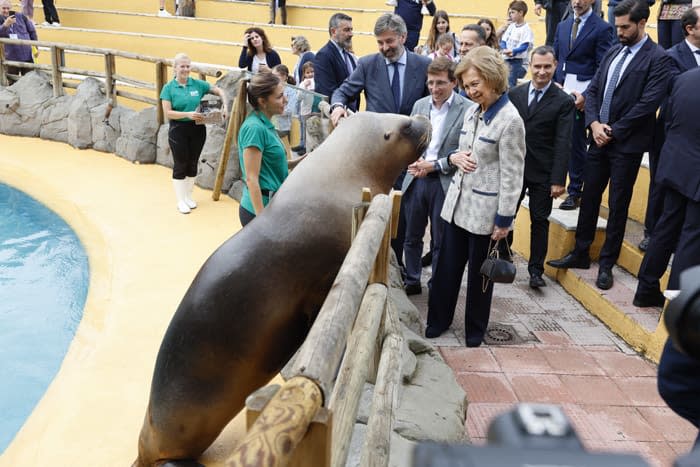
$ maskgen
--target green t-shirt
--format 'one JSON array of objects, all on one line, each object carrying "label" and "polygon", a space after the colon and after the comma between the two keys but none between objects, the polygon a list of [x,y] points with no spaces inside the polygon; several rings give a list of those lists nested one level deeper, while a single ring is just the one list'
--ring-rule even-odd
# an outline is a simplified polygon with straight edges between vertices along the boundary
[{"label": "green t-shirt", "polygon": [[[244,121],[239,131],[238,140],[239,159],[242,172],[242,179],[246,179],[245,167],[243,155],[245,148],[254,147],[261,151],[262,157],[259,178],[259,183],[262,190],[268,190],[272,192],[277,192],[288,174],[287,154],[284,146],[270,120],[262,113],[254,110]],[[253,214],[255,214],[247,184],[244,188],[241,200],[241,206]],[[263,206],[267,205],[269,201],[268,197],[263,195]]]},{"label": "green t-shirt", "polygon": [[[186,85],[181,85],[175,78],[167,83],[162,89],[160,96],[161,100],[170,101],[173,110],[181,112],[191,112],[196,110],[203,96],[210,91],[211,86],[208,82],[188,77]],[[188,118],[176,119],[179,121],[192,121]]]}]

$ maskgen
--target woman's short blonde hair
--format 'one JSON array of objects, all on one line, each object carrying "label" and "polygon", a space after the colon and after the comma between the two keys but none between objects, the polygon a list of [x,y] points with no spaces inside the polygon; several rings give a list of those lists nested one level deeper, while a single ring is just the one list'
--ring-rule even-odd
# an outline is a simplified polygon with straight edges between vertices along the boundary
[{"label": "woman's short blonde hair", "polygon": [[177,62],[185,60],[191,62],[191,60],[189,56],[187,54],[183,53],[180,53],[176,54],[173,60],[173,61],[176,66]]},{"label": "woman's short blonde hair", "polygon": [[296,48],[299,52],[303,53],[311,50],[309,40],[304,36],[293,36],[292,39],[292,48]]},{"label": "woman's short blonde hair", "polygon": [[455,71],[456,78],[462,83],[462,75],[472,68],[474,68],[484,80],[486,84],[493,88],[499,94],[504,93],[508,88],[508,81],[509,69],[499,52],[488,46],[479,46],[468,52],[460,61]]}]

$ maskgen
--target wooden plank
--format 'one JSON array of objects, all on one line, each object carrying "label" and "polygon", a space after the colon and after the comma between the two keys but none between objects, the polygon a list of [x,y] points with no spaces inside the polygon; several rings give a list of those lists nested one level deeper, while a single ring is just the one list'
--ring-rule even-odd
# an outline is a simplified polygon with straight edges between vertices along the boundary
[{"label": "wooden plank", "polygon": [[308,377],[317,382],[323,391],[325,400],[329,400],[331,384],[345,347],[348,331],[352,326],[365,290],[368,278],[379,248],[383,234],[390,216],[389,197],[381,194],[375,196],[359,231],[342,265],[334,283],[304,343],[299,351],[296,363],[292,368],[292,374]]},{"label": "wooden plank", "polygon": [[56,97],[63,95],[62,76],[60,69],[62,65],[62,56],[61,49],[54,45],[50,47],[52,74],[53,95]]},{"label": "wooden plank", "polygon": [[141,95],[117,89],[116,91],[116,95],[137,101],[146,103],[152,105],[158,105],[158,100],[151,97]]},{"label": "wooden plank", "polygon": [[158,124],[161,125],[165,122],[165,117],[160,100],[160,93],[167,80],[167,65],[163,62],[157,62],[155,71],[156,81],[156,115]]},{"label": "wooden plank", "polygon": [[[256,466],[279,467],[288,465],[296,448],[299,444],[307,431],[312,420],[322,405],[323,397],[321,390],[312,380],[304,377],[294,377],[285,383],[265,406],[262,412],[242,441],[227,460],[226,465],[231,467]],[[328,447],[316,446],[322,450]]]},{"label": "wooden plank", "polygon": [[116,71],[115,66],[115,60],[114,55],[109,53],[104,55],[105,63],[105,91],[107,102],[112,106],[116,105],[116,97],[114,93],[115,88],[114,85],[114,76]]},{"label": "wooden plank", "polygon": [[370,362],[374,359],[375,345],[387,298],[387,287],[382,284],[371,284],[367,288],[352,332],[347,345],[345,356],[336,380],[329,404],[329,408],[334,412],[331,465],[335,467],[341,467],[345,466],[351,438],[355,423],[359,403],[370,366]]},{"label": "wooden plank", "polygon": [[397,312],[393,305],[389,302],[386,307],[385,320],[385,335],[373,398],[360,460],[360,465],[370,467],[385,467],[389,465],[391,435],[393,428],[394,410],[398,405],[402,361],[403,338]]},{"label": "wooden plank", "polygon": [[390,195],[392,210],[391,220],[384,235],[372,272],[369,278],[369,283],[382,283],[388,286],[389,282],[389,275],[391,244],[391,238],[397,238],[398,227],[401,201],[402,192],[393,190]]},{"label": "wooden plank", "polygon": [[[217,202],[220,198],[221,191],[228,162],[228,157],[232,143],[234,128],[234,121],[235,109],[232,109],[230,113],[222,149],[219,157],[216,176],[214,186],[212,192],[212,199]],[[241,81],[239,85],[245,85],[245,81]],[[226,101],[222,105],[227,106]]]}]

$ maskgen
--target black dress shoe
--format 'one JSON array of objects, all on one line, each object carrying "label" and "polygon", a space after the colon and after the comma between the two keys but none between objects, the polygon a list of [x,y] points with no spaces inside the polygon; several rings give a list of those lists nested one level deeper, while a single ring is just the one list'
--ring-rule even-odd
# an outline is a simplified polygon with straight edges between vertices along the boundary
[{"label": "black dress shoe", "polygon": [[547,264],[552,267],[560,269],[567,268],[590,269],[590,258],[586,256],[586,257],[579,256],[574,254],[574,252],[570,252],[570,253],[560,259],[547,261]]},{"label": "black dress shoe", "polygon": [[651,293],[635,293],[633,301],[633,305],[637,307],[663,307],[665,304],[665,298],[663,294],[659,292],[655,292]]},{"label": "black dress shoe", "polygon": [[541,275],[537,274],[532,274],[529,280],[529,284],[530,288],[537,289],[546,286],[546,282],[543,279]]},{"label": "black dress shoe", "polygon": [[559,209],[564,210],[573,210],[577,209],[580,205],[580,198],[578,197],[569,196],[559,205]]},{"label": "black dress shoe", "polygon": [[432,251],[430,251],[424,255],[421,259],[421,267],[426,267],[431,265],[432,261]]},{"label": "black dress shoe", "polygon": [[611,269],[599,269],[598,276],[595,283],[598,288],[602,290],[606,290],[610,289],[613,285],[613,275]]},{"label": "black dress shoe", "polygon": [[643,252],[646,252],[648,248],[650,240],[650,237],[646,236],[643,239],[638,245],[639,250]]},{"label": "black dress shoe", "polygon": [[405,286],[405,289],[406,295],[417,295],[422,293],[422,288],[420,284],[409,284]]},{"label": "black dress shoe", "polygon": [[426,329],[425,334],[426,338],[436,338],[442,335],[446,330],[447,329],[440,329],[436,327],[432,326],[427,326]]}]

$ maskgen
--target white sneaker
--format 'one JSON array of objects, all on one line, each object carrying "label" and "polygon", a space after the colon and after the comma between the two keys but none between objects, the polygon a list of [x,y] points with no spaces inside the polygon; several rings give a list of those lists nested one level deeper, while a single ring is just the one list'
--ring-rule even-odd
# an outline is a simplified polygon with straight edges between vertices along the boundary
[{"label": "white sneaker", "polygon": [[387,0],[385,4],[388,6],[397,6],[397,0]]},{"label": "white sneaker", "polygon": [[53,23],[49,26],[56,27],[61,27],[61,24],[58,22],[54,22],[56,23]]},{"label": "white sneaker", "polygon": [[45,21],[41,23],[41,25],[46,27],[51,26],[51,24]]},{"label": "white sneaker", "polygon": [[166,10],[159,10],[157,16],[162,17],[171,17],[172,15]]}]

